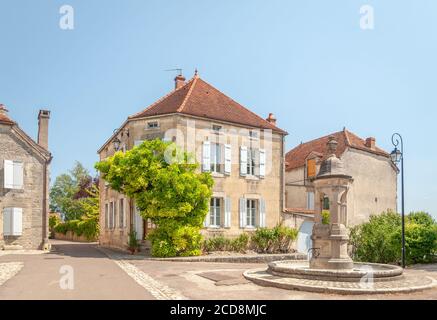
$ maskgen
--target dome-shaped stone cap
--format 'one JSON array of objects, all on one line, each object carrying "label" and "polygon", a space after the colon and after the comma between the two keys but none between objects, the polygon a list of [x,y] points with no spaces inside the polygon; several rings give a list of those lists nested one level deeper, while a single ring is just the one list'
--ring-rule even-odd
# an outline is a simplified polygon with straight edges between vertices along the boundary
[{"label": "dome-shaped stone cap", "polygon": [[342,160],[337,157],[335,153],[338,143],[332,135],[327,142],[328,150],[328,154],[327,158],[322,161],[319,172],[317,175],[317,178],[334,177],[342,176],[347,177],[351,176],[346,175],[344,170],[344,166]]}]

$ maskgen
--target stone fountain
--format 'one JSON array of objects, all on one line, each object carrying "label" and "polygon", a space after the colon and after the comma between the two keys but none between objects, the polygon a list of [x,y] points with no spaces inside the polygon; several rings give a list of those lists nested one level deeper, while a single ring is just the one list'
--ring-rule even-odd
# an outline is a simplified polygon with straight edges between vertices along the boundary
[{"label": "stone fountain", "polygon": [[[346,175],[344,171],[343,162],[335,154],[338,142],[330,136],[327,146],[328,154],[321,163],[319,172],[314,181],[315,195],[315,221],[312,233],[313,246],[309,251],[309,260],[305,262],[292,260],[276,261],[269,264],[267,269],[248,270],[243,274],[246,278],[260,285],[315,292],[328,292],[344,294],[358,294],[408,292],[431,288],[437,286],[437,281],[430,277],[409,276],[404,275],[402,267],[392,265],[369,263],[354,263],[348,253],[348,244],[349,238],[347,226],[347,194],[353,181],[353,177]],[[322,206],[327,200],[329,204],[329,215],[327,218]]]}]

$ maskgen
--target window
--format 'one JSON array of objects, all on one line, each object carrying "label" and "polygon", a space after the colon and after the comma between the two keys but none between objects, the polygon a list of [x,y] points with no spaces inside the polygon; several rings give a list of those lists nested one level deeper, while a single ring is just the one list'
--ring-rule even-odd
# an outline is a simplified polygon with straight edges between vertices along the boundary
[{"label": "window", "polygon": [[314,210],[314,192],[307,192],[307,209],[310,210]]},{"label": "window", "polygon": [[216,143],[211,143],[210,148],[210,153],[211,151],[210,158],[210,164],[211,168],[210,171],[213,172],[219,173],[221,172],[222,162],[222,158],[221,145]]},{"label": "window", "polygon": [[114,209],[113,214],[113,224],[112,228],[115,229],[117,221],[117,202],[115,202],[117,201],[113,202]]},{"label": "window", "polygon": [[148,122],[147,125],[147,129],[155,129],[159,128],[159,122],[157,121],[150,121],[152,122]]},{"label": "window", "polygon": [[247,175],[255,175],[256,159],[256,149],[250,148],[247,151]]},{"label": "window", "polygon": [[105,228],[108,229],[109,227],[109,206],[107,202],[105,205]]},{"label": "window", "polygon": [[307,177],[310,178],[315,177],[316,175],[316,160],[314,159],[311,159],[307,160]]},{"label": "window", "polygon": [[217,227],[221,226],[221,199],[219,198],[211,198],[210,205],[210,226]]},{"label": "window", "polygon": [[323,200],[323,210],[329,210],[330,208],[330,202],[328,197],[324,197]]},{"label": "window", "polygon": [[257,201],[253,199],[247,199],[246,204],[246,215],[247,219],[246,226],[251,227],[255,227],[256,225],[256,214],[257,210],[256,203]]},{"label": "window", "polygon": [[4,160],[4,188],[11,189],[23,189],[23,176],[24,178],[23,162],[19,161]]},{"label": "window", "polygon": [[222,131],[223,127],[220,125],[213,124],[212,127],[212,131],[217,134],[220,134]]},{"label": "window", "polygon": [[119,228],[121,228],[125,227],[125,217],[124,203],[124,199],[120,199],[119,202]]},{"label": "window", "polygon": [[3,232],[4,236],[21,236],[22,234],[22,208],[4,208],[3,213]]},{"label": "window", "polygon": [[110,206],[109,219],[109,229],[112,229],[113,228],[114,220],[114,203],[112,202],[110,202]]},{"label": "window", "polygon": [[249,133],[249,137],[252,139],[258,139],[259,137],[258,131],[252,130],[250,130]]}]

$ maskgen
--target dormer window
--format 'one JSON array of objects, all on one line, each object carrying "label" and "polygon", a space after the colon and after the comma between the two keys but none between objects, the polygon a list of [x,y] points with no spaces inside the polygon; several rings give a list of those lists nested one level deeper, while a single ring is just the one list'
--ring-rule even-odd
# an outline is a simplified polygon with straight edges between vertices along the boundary
[{"label": "dormer window", "polygon": [[147,127],[146,127],[148,130],[153,129],[158,129],[159,127],[159,122],[157,121],[152,121],[147,123]]},{"label": "dormer window", "polygon": [[308,159],[307,162],[307,178],[314,178],[316,175],[316,160],[314,159]]},{"label": "dormer window", "polygon": [[223,127],[221,125],[213,124],[212,127],[212,132],[216,134],[218,134],[222,133]]},{"label": "dormer window", "polygon": [[249,133],[249,137],[252,139],[258,139],[259,137],[259,132],[254,130],[250,130]]}]

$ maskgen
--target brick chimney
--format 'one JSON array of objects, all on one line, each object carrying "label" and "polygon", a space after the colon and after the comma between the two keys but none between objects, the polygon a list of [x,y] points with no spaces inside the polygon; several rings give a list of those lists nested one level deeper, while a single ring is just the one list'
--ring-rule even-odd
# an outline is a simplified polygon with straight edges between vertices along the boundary
[{"label": "brick chimney", "polygon": [[41,146],[47,150],[48,150],[48,127],[50,116],[50,111],[46,110],[41,110],[39,111],[38,120],[38,139],[37,143]]},{"label": "brick chimney", "polygon": [[272,125],[276,125],[276,120],[277,120],[273,113],[269,113],[268,118],[266,120],[272,124]]},{"label": "brick chimney", "polygon": [[376,141],[374,137],[370,137],[366,139],[365,146],[373,150],[375,149],[375,141]]},{"label": "brick chimney", "polygon": [[181,87],[185,84],[185,80],[186,80],[184,76],[181,74],[180,74],[176,76],[174,80],[175,80],[175,89],[177,89]]}]

